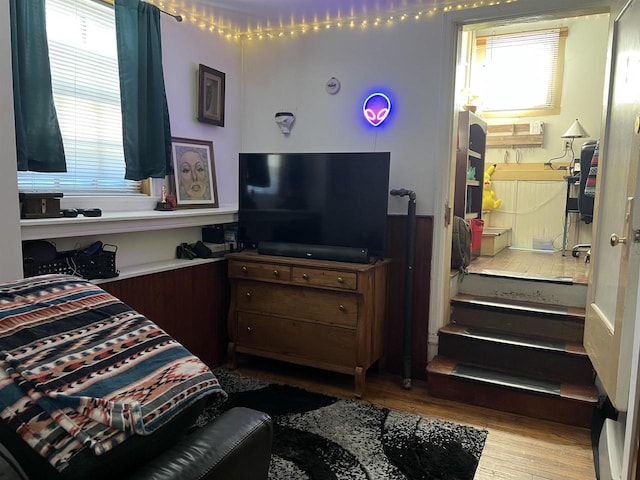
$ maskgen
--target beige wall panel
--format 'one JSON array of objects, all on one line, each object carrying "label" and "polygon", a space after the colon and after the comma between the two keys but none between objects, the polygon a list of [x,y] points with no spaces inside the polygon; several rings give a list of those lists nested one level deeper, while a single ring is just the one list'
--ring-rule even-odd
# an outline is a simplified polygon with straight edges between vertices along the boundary
[{"label": "beige wall panel", "polygon": [[517,194],[517,182],[511,181],[492,181],[492,188],[495,193],[495,198],[502,200],[502,203],[499,209],[486,212],[483,212],[483,218],[487,227],[492,227],[513,228],[515,219],[515,209]]}]

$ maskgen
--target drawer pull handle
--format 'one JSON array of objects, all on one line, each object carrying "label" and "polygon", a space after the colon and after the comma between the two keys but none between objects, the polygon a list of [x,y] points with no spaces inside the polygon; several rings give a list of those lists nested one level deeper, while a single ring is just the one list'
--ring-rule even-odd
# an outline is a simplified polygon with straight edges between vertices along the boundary
[{"label": "drawer pull handle", "polygon": [[279,277],[280,276],[280,272],[278,270],[274,270],[273,273],[273,274],[275,277]]},{"label": "drawer pull handle", "polygon": [[344,305],[340,304],[339,307],[338,307],[341,312],[345,312],[346,311],[346,307]]},{"label": "drawer pull handle", "polygon": [[247,333],[251,334],[252,332],[252,330],[250,326],[247,326]]},{"label": "drawer pull handle", "polygon": [[252,295],[251,292],[246,292],[246,295],[247,299],[251,299]]},{"label": "drawer pull handle", "polygon": [[302,276],[304,280],[309,280],[309,275],[305,273]]},{"label": "drawer pull handle", "polygon": [[342,277],[338,277],[337,280],[338,283],[342,284],[344,283],[344,279]]},{"label": "drawer pull handle", "polygon": [[246,266],[242,266],[241,269],[244,274],[247,274],[248,270]]}]

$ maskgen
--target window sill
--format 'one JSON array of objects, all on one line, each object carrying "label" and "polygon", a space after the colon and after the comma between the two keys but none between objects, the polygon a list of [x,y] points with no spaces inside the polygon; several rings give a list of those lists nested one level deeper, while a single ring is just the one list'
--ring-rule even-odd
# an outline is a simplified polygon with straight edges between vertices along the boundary
[{"label": "window sill", "polygon": [[219,208],[185,209],[165,212],[155,211],[104,212],[101,217],[88,217],[80,216],[73,218],[62,217],[58,218],[24,219],[20,220],[22,240],[50,239],[105,234],[161,230],[199,226],[235,222],[237,212],[237,205],[223,205]]}]

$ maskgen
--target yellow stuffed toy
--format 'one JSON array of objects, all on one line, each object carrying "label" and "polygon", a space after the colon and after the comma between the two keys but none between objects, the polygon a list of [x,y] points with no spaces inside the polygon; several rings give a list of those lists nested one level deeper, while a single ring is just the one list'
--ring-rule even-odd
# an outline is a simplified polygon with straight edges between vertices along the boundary
[{"label": "yellow stuffed toy", "polygon": [[484,180],[483,199],[482,206],[483,210],[491,210],[499,208],[502,203],[502,199],[495,199],[495,192],[491,188],[491,176],[494,172],[497,165],[493,163],[484,173]]}]

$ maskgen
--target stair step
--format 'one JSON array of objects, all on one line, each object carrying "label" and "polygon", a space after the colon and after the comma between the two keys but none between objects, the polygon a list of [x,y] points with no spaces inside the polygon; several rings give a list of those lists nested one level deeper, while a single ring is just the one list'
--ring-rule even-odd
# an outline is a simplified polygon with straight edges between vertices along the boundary
[{"label": "stair step", "polygon": [[584,328],[585,309],[578,307],[545,304],[508,299],[502,299],[460,293],[451,299],[451,321],[458,324],[490,330],[560,341],[564,341],[582,343]]},{"label": "stair step", "polygon": [[502,278],[506,277],[512,279],[526,280],[532,282],[539,282],[566,285],[571,285],[574,283],[572,277],[568,276],[561,276],[551,277],[548,275],[534,274],[515,272],[508,272],[507,276],[504,271],[485,269],[480,272],[474,273],[475,274],[484,277],[495,278],[499,277]]},{"label": "stair step", "polygon": [[452,303],[467,303],[486,307],[490,309],[511,310],[515,312],[524,312],[543,315],[551,315],[573,317],[584,320],[585,314],[585,308],[559,305],[551,305],[542,303],[518,300],[487,297],[470,294],[458,294],[452,299]]},{"label": "stair step", "polygon": [[449,324],[440,329],[438,353],[443,356],[456,359],[469,364],[510,371],[539,378],[544,378],[556,381],[570,381],[582,383],[592,383],[594,376],[592,365],[582,344],[575,342],[569,342],[527,337],[491,331],[455,324]]},{"label": "stair step", "polygon": [[569,279],[565,277],[548,278],[527,274],[510,273],[485,270],[480,273],[471,273],[463,278],[457,283],[455,291],[461,293],[469,293],[486,297],[526,301],[535,302],[548,305],[567,305],[579,307],[584,307],[586,303],[587,284],[575,284]]},{"label": "stair step", "polygon": [[427,366],[427,379],[429,392],[433,396],[522,415],[588,428],[591,424],[593,409],[597,404],[598,394],[596,387],[592,384],[563,383],[517,375],[466,364],[438,355]]}]

